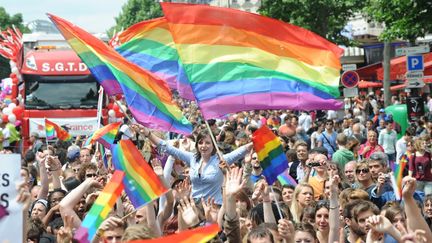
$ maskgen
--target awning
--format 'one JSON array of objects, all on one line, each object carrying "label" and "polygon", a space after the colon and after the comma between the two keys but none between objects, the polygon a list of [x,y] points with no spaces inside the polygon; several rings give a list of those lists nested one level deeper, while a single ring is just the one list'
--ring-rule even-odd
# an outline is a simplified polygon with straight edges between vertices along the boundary
[{"label": "awning", "polygon": [[[406,56],[402,56],[397,58],[392,59],[390,63],[391,67],[390,80],[405,80],[405,75],[407,71],[406,68]],[[425,53],[427,54],[423,54],[424,60],[424,75],[432,75],[432,53]],[[377,72],[377,79],[379,80],[383,80],[383,67],[381,67],[376,70]]]},{"label": "awning", "polygon": [[383,86],[381,82],[373,82],[361,80],[358,84],[358,88],[381,88]]},{"label": "awning", "polygon": [[381,68],[382,67],[382,63],[380,62],[372,64],[356,69],[358,70],[354,70],[358,73],[361,80],[378,80],[377,77],[377,69]]}]

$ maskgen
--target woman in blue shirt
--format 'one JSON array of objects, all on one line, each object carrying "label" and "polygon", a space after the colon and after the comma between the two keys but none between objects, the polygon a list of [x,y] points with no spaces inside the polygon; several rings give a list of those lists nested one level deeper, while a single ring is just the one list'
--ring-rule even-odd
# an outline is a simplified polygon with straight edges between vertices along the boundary
[{"label": "woman in blue shirt", "polygon": [[[219,169],[220,159],[216,153],[216,149],[207,130],[202,130],[198,135],[196,139],[196,151],[195,153],[183,151],[168,144],[167,142],[152,134],[150,130],[144,127],[140,131],[151,140],[151,142],[157,145],[159,150],[167,153],[185,162],[190,169],[189,174],[192,186],[192,196],[194,200],[200,202],[202,197],[206,200],[210,197],[215,199],[215,203],[221,205],[222,203],[222,196],[223,174],[220,168]],[[252,143],[249,143],[223,156],[223,160],[229,165],[242,158],[253,148]]]}]

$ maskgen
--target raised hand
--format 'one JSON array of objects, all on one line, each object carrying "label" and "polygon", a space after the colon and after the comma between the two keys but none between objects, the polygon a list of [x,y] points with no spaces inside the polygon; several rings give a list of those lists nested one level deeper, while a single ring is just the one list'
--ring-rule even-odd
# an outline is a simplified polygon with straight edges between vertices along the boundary
[{"label": "raised hand", "polygon": [[155,173],[159,176],[163,176],[163,168],[161,162],[158,158],[154,158],[151,160],[151,164]]},{"label": "raised hand", "polygon": [[190,199],[186,197],[182,199],[181,199],[178,207],[179,213],[187,226],[190,227],[196,226],[199,222],[199,213],[194,201],[192,198]]},{"label": "raised hand", "polygon": [[185,197],[189,197],[191,190],[191,185],[188,179],[186,179],[182,181],[175,186],[176,194],[176,199],[180,199]]},{"label": "raised hand", "polygon": [[219,210],[219,208],[215,203],[215,199],[210,197],[206,201],[203,197],[201,200],[205,214],[206,222],[213,223],[217,223],[217,219]]},{"label": "raised hand", "polygon": [[282,239],[283,239],[287,242],[293,242],[295,230],[293,223],[287,219],[280,219],[278,222],[278,231]]},{"label": "raised hand", "polygon": [[381,215],[373,215],[368,218],[367,217],[366,223],[375,231],[381,233],[388,233],[394,227],[390,221],[385,217]]},{"label": "raised hand", "polygon": [[62,226],[59,230],[57,234],[57,242],[60,243],[67,243],[72,242],[72,236],[73,220],[73,216],[69,215],[64,215],[63,220],[64,218],[64,226]]},{"label": "raised hand", "polygon": [[412,177],[408,176],[406,176],[405,178],[404,176],[402,183],[403,187],[402,192],[402,196],[405,198],[411,197],[412,198],[414,194],[416,187],[416,179]]},{"label": "raised hand", "polygon": [[102,223],[99,228],[98,231],[102,231],[103,232],[123,225],[123,221],[119,218],[111,216]]},{"label": "raised hand", "polygon": [[22,182],[17,185],[18,196],[17,196],[16,200],[18,203],[22,203],[24,206],[24,210],[28,209],[30,205],[31,200],[31,196],[28,187],[27,182],[23,181],[25,182]]},{"label": "raised hand", "polygon": [[227,172],[226,182],[225,187],[226,197],[233,196],[238,192],[245,186],[246,182],[244,179],[242,182],[242,169],[236,168],[233,169]]}]

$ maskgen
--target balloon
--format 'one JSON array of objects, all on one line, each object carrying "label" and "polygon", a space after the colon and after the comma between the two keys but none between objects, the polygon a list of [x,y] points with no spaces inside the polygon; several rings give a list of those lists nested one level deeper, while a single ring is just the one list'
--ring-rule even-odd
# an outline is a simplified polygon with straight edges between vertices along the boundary
[{"label": "balloon", "polygon": [[109,110],[113,109],[113,103],[109,103],[107,106],[108,111]]},{"label": "balloon", "polygon": [[15,62],[12,60],[11,59],[9,63],[11,68],[17,67],[16,62]]},{"label": "balloon", "polygon": [[11,123],[15,123],[16,121],[16,116],[14,114],[10,114],[9,116],[8,114],[8,121]]},{"label": "balloon", "polygon": [[121,94],[117,94],[116,96],[115,94],[115,98],[118,102],[119,101],[122,99],[123,95]]},{"label": "balloon", "polygon": [[10,108],[6,107],[4,109],[3,107],[2,113],[6,115],[8,115],[12,113],[12,110]]},{"label": "balloon", "polygon": [[21,121],[17,120],[14,125],[16,126],[14,127],[17,127],[21,125],[23,123]]},{"label": "balloon", "polygon": [[115,117],[120,118],[124,116],[124,115],[121,111],[117,111],[116,113],[115,111]]},{"label": "balloon", "polygon": [[398,134],[398,138],[402,137],[405,133],[405,132],[409,125],[408,126],[407,106],[406,104],[401,104],[399,105],[392,105],[385,108],[385,109],[386,114],[390,114],[393,116],[393,120],[401,126],[401,133]]},{"label": "balloon", "polygon": [[17,106],[13,108],[12,113],[16,116],[17,120],[22,120],[24,113],[23,115],[24,109],[24,108],[20,106]]},{"label": "balloon", "polygon": [[11,103],[8,105],[8,109],[9,107],[13,112],[13,110],[16,106],[16,104],[15,103]]},{"label": "balloon", "polygon": [[111,109],[111,110],[108,111],[108,116],[113,118],[114,117],[116,116],[116,112],[115,111]]},{"label": "balloon", "polygon": [[11,72],[15,74],[19,74],[19,71],[17,67],[13,67],[15,68],[11,68]]},{"label": "balloon", "polygon": [[11,79],[15,78],[18,76],[14,73],[11,73],[9,76]]},{"label": "balloon", "polygon": [[120,108],[117,104],[113,104],[113,110],[117,112],[121,109]]},{"label": "balloon", "polygon": [[2,118],[3,123],[8,123],[8,115],[4,114],[3,113]]}]

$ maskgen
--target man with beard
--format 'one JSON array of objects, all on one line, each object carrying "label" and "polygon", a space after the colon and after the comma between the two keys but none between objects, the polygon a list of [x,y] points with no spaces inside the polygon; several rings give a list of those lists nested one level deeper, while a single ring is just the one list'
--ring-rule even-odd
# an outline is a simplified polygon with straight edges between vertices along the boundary
[{"label": "man with beard", "polygon": [[359,238],[364,242],[366,241],[367,232],[369,231],[369,227],[366,222],[366,219],[373,215],[378,215],[380,212],[378,208],[374,204],[369,201],[361,200],[355,200],[350,202],[346,205],[343,213],[344,215],[344,220],[347,226],[348,231],[345,238],[345,242],[349,242],[351,243],[358,242]]}]

